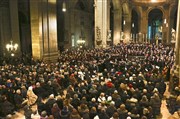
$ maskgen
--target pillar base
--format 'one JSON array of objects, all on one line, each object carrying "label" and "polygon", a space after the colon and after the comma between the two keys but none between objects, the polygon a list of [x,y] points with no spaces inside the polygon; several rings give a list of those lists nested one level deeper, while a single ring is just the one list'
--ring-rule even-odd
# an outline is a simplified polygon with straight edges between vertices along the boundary
[{"label": "pillar base", "polygon": [[179,76],[179,65],[176,65],[176,69],[175,69],[174,73],[178,78]]},{"label": "pillar base", "polygon": [[52,53],[47,53],[43,55],[43,61],[49,63],[57,62],[59,57],[59,52],[50,52]]}]

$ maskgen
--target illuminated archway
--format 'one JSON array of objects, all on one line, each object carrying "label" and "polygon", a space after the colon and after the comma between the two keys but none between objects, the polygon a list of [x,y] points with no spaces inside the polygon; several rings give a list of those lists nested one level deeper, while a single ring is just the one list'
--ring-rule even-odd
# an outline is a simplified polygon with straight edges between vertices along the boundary
[{"label": "illuminated archway", "polygon": [[150,39],[150,42],[153,43],[159,43],[163,41],[161,41],[162,39],[162,28],[163,18],[163,14],[162,10],[158,9],[159,8],[156,8],[152,9],[150,12],[149,10],[148,17],[148,39]]},{"label": "illuminated archway", "polygon": [[134,8],[132,11],[131,24],[131,39],[136,42],[137,41],[136,36],[137,33],[139,33],[139,25],[138,20],[139,22],[139,16],[136,10]]}]

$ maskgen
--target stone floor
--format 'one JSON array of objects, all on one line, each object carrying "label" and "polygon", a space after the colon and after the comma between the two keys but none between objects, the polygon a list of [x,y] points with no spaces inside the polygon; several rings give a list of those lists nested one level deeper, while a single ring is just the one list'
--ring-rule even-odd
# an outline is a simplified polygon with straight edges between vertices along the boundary
[{"label": "stone floor", "polygon": [[[168,119],[171,115],[168,110],[166,106],[166,99],[165,101],[166,97],[167,97],[171,94],[168,92],[168,85],[167,83],[167,88],[165,94],[164,95],[164,99],[162,100],[161,111],[161,115],[156,118],[159,119]],[[23,116],[23,111],[19,111],[21,112],[17,112],[15,113],[17,114],[13,115],[13,119],[25,119],[24,114]],[[35,110],[37,107],[38,106],[34,106],[33,109]]]}]

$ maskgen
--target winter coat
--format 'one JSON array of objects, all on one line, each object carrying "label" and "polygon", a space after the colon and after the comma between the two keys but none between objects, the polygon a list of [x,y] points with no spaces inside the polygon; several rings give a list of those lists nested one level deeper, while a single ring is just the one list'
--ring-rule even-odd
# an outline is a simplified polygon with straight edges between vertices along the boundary
[{"label": "winter coat", "polygon": [[1,110],[4,115],[11,114],[13,111],[14,107],[15,106],[8,101],[6,100],[2,103],[1,108],[2,106],[2,110]]},{"label": "winter coat", "polygon": [[32,105],[35,103],[38,97],[36,96],[32,90],[28,90],[27,92],[28,104],[29,105],[31,106]]}]

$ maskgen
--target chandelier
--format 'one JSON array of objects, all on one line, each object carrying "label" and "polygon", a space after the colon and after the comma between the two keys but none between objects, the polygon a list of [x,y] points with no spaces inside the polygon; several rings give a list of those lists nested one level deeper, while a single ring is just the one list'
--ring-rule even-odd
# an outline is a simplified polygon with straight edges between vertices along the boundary
[{"label": "chandelier", "polygon": [[13,41],[10,41],[10,44],[7,44],[6,47],[7,51],[11,53],[11,56],[14,56],[14,52],[17,51],[18,45],[17,43],[13,44]]},{"label": "chandelier", "polygon": [[85,40],[79,39],[78,41],[77,39],[77,44],[84,44],[85,42]]}]

